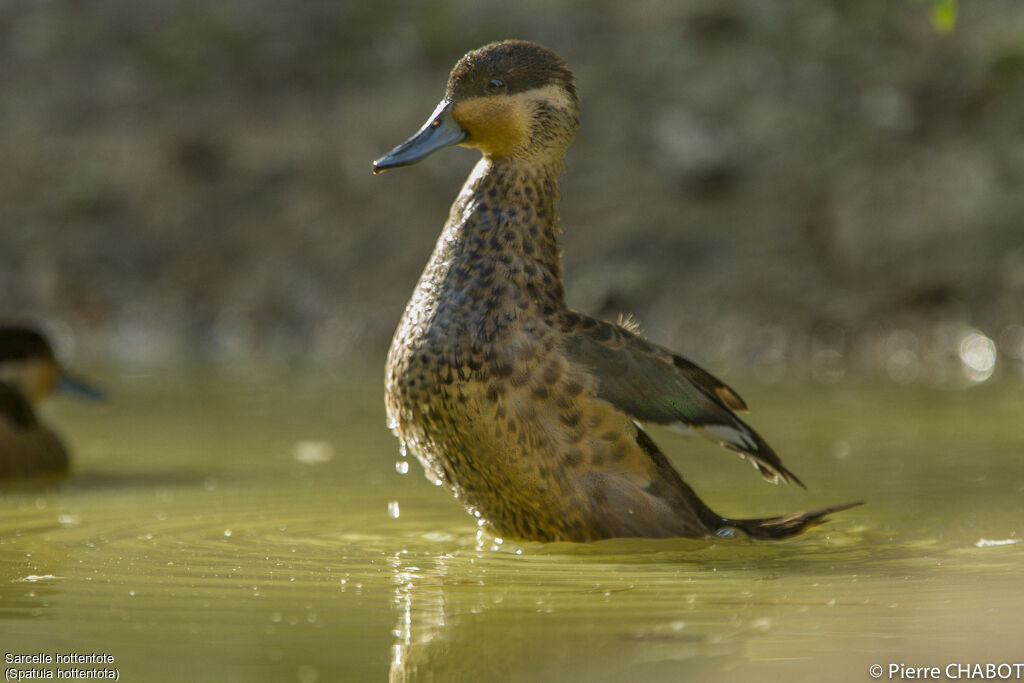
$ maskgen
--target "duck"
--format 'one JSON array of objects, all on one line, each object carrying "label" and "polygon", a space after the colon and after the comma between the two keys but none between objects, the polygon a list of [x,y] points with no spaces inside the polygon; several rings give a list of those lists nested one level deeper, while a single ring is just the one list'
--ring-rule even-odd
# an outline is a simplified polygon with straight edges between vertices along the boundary
[{"label": "duck", "polygon": [[46,337],[36,329],[18,324],[0,324],[0,478],[18,478],[66,474],[69,466],[68,452],[58,436],[37,417],[34,406],[55,390],[95,399],[102,398],[102,393],[68,373],[57,361],[52,346]]},{"label": "duck", "polygon": [[441,101],[415,135],[372,163],[374,173],[414,164],[442,148],[461,145],[482,154],[459,192],[434,249],[397,326],[385,363],[385,398],[388,422],[404,454],[412,453],[422,465],[428,479],[449,489],[481,526],[497,536],[537,542],[586,542],[625,537],[657,538],[730,536],[739,531],[755,539],[785,539],[823,521],[828,515],[861,503],[850,503],[768,518],[734,519],[715,513],[682,478],[645,429],[646,424],[673,426],[702,435],[749,460],[765,480],[803,485],[759,434],[736,414],[748,408],[738,393],[695,363],[642,337],[632,324],[606,322],[569,308],[565,300],[558,237],[561,231],[557,205],[563,159],[578,129],[579,101],[573,73],[555,51],[531,41],[503,40],[468,52],[454,65]]}]

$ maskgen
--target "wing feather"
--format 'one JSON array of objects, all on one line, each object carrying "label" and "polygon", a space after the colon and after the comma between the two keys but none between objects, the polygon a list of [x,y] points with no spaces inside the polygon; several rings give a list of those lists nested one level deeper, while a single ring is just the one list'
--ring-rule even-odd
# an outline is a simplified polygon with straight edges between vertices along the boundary
[{"label": "wing feather", "polygon": [[785,467],[778,456],[760,435],[734,413],[748,408],[742,398],[723,382],[690,361],[662,347],[650,343],[624,327],[573,313],[566,318],[562,339],[563,351],[568,359],[597,378],[597,396],[609,402],[638,421],[691,430],[749,459],[765,480],[777,482],[781,479],[802,486],[800,479]]}]

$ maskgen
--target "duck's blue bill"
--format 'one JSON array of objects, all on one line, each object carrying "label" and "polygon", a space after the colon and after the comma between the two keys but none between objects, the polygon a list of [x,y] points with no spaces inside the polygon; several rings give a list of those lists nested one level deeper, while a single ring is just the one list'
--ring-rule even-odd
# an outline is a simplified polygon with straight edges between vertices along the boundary
[{"label": "duck's blue bill", "polygon": [[441,102],[427,121],[416,134],[384,156],[373,162],[373,170],[376,174],[392,168],[414,164],[439,149],[460,143],[468,137],[468,133],[455,120],[452,114],[452,103],[445,100]]},{"label": "duck's blue bill", "polygon": [[62,371],[55,389],[56,392],[75,397],[92,400],[106,400],[105,393],[74,377],[68,374],[64,371]]}]

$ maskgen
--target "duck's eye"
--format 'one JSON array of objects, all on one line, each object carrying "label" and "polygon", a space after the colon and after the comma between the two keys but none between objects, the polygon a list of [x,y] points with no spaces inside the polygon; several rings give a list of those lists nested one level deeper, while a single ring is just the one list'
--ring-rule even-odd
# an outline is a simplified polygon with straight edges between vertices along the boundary
[{"label": "duck's eye", "polygon": [[494,94],[499,93],[505,90],[506,85],[503,79],[497,78],[491,78],[488,82],[486,88],[489,93]]}]

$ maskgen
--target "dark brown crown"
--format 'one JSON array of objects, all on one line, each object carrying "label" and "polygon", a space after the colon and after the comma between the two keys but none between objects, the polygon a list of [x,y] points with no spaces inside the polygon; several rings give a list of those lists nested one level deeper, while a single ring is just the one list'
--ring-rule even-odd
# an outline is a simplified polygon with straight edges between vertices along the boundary
[{"label": "dark brown crown", "polygon": [[463,56],[452,70],[447,86],[446,97],[452,101],[493,94],[487,85],[496,78],[504,82],[504,92],[511,94],[555,84],[563,88],[576,102],[577,98],[574,76],[562,59],[550,49],[533,42],[518,40],[508,40],[489,44],[470,52]]},{"label": "dark brown crown", "polygon": [[31,358],[43,358],[52,360],[55,355],[48,341],[38,332],[30,328],[14,325],[0,325],[0,362],[11,360],[21,360]]}]

